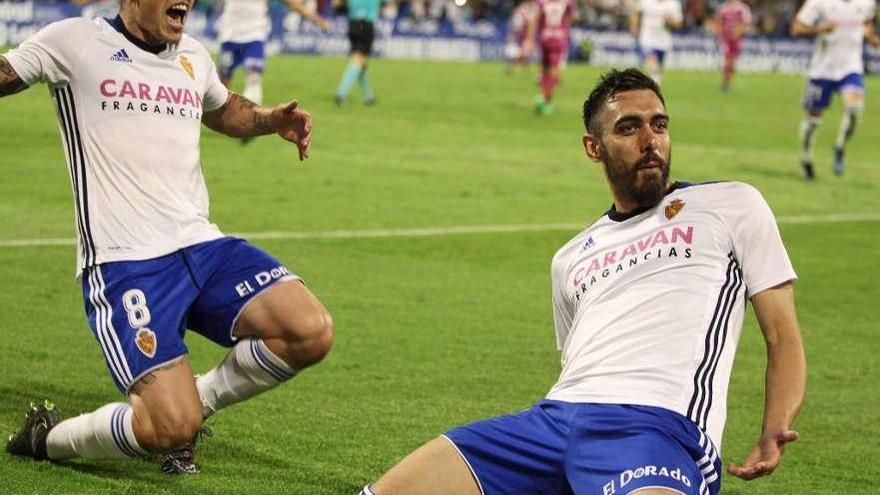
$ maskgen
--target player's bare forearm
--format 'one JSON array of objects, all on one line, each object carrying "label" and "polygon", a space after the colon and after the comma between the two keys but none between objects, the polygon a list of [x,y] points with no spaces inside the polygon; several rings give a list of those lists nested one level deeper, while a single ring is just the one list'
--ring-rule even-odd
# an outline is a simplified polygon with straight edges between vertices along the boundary
[{"label": "player's bare forearm", "polygon": [[634,11],[629,13],[628,24],[630,33],[634,36],[638,36],[640,28],[640,12]]},{"label": "player's bare forearm", "polygon": [[241,138],[270,134],[276,131],[271,120],[272,108],[259,105],[236,93],[231,92],[226,104],[216,110],[205,112],[202,119],[203,123],[213,130],[232,137]]},{"label": "player's bare forearm", "polygon": [[865,22],[865,37],[868,42],[876,48],[880,48],[880,37],[878,35],[874,26],[873,21]]},{"label": "player's bare forearm", "polygon": [[15,70],[8,62],[5,57],[0,56],[0,97],[2,97],[17,93],[28,88],[27,84],[23,82]]},{"label": "player's bare forearm", "polygon": [[834,30],[836,26],[834,23],[830,21],[824,22],[816,26],[811,26],[796,20],[794,20],[791,26],[790,32],[792,36],[799,37],[810,37],[828,33]]},{"label": "player's bare forearm", "polygon": [[792,284],[788,282],[753,295],[751,300],[766,342],[768,354],[765,388],[765,400],[764,423],[759,440],[741,464],[731,463],[727,472],[745,480],[752,480],[773,473],[781,461],[787,444],[798,439],[798,433],[791,429],[803,401],[806,387],[806,365],[802,343],[796,317]]},{"label": "player's bare forearm", "polygon": [[330,28],[330,22],[322,18],[315,12],[309,9],[299,0],[285,0],[285,2],[290,9],[295,11],[320,28],[326,30]]},{"label": "player's bare forearm", "polygon": [[791,428],[803,402],[806,389],[806,363],[803,346],[795,312],[794,293],[792,283],[786,283],[755,295],[752,300],[758,320],[764,334],[768,355],[765,390],[764,432],[783,431]]}]

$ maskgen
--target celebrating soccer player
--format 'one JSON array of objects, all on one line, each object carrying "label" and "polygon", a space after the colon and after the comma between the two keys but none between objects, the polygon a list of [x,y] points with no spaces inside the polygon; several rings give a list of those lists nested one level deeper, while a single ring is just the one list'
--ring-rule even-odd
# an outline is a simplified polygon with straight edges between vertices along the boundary
[{"label": "celebrating soccer player", "polygon": [[[226,89],[208,52],[198,41],[182,33],[194,0],[122,0],[120,15],[114,19],[69,19],[51,24],[0,58],[0,96],[10,95],[41,81],[50,85],[72,184],[78,243],[78,268],[87,317],[115,384],[130,400],[107,404],[92,412],[61,421],[57,410],[48,401],[30,408],[21,430],[7,444],[8,453],[45,460],[141,458],[152,453],[169,453],[162,468],[169,472],[197,472],[190,445],[206,417],[228,406],[274,388],[325,357],[333,342],[331,315],[293,272],[276,258],[241,239],[224,236],[208,218],[208,197],[199,159],[201,124],[236,138],[276,133],[297,146],[301,161],[310,154],[311,117],[293,101],[273,107],[260,106]],[[232,350],[216,367],[194,379],[183,338],[187,327]]]},{"label": "celebrating soccer player", "polygon": [[663,66],[666,57],[673,47],[672,35],[669,29],[677,29],[681,27],[683,20],[681,3],[677,0],[637,0],[633,6],[629,17],[631,34],[637,38],[644,67],[655,81],[660,85]]},{"label": "celebrating soccer player", "polygon": [[822,120],[822,114],[829,105],[834,93],[840,92],[843,99],[844,109],[833,151],[833,172],[839,176],[843,175],[845,167],[844,155],[847,142],[853,135],[862,116],[864,104],[864,80],[863,45],[866,38],[873,46],[880,47],[880,37],[876,34],[872,20],[876,11],[876,2],[872,0],[807,0],[801,8],[792,24],[791,33],[796,36],[817,36],[809,71],[809,77],[802,101],[803,106],[807,114],[800,126],[801,164],[806,180],[814,180],[813,149],[816,131]]},{"label": "celebrating soccer player", "polygon": [[535,108],[537,113],[541,115],[549,115],[555,113],[555,106],[552,99],[555,88],[559,82],[561,66],[568,57],[570,26],[572,20],[577,19],[578,13],[573,0],[536,0],[537,13],[531,20],[525,42],[527,56],[531,53],[536,33],[540,44],[542,65],[541,80],[541,93],[535,97]]},{"label": "celebrating soccer player", "polygon": [[769,206],[755,187],[735,182],[695,184],[669,181],[671,153],[670,122],[659,86],[637,69],[606,73],[584,104],[584,147],[588,158],[602,165],[614,203],[602,217],[563,246],[553,258],[551,273],[557,344],[562,353],[562,374],[545,399],[523,411],[458,427],[421,447],[360,493],[364,495],[443,495],[564,494],[716,495],[721,488],[721,440],[726,417],[728,384],[748,298],[752,301],[768,350],[763,428],[759,441],[742,465],[730,464],[727,472],[747,480],[772,473],[780,462],[786,445],[798,437],[792,429],[806,390],[806,365],[795,310],[792,282],[796,277]]},{"label": "celebrating soccer player", "polygon": [[751,12],[747,4],[740,0],[727,0],[719,6],[714,19],[715,28],[721,47],[723,57],[721,90],[725,93],[729,91],[731,80],[735,70],[735,64],[741,52],[743,36],[749,31],[752,21]]}]

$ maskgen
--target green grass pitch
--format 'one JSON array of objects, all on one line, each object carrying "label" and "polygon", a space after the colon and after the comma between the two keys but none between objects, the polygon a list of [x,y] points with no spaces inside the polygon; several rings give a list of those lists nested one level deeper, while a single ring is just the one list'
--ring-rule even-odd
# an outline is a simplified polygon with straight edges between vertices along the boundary
[{"label": "green grass pitch", "polygon": [[[216,435],[200,447],[201,476],[168,478],[155,465],[141,461],[37,463],[0,455],[1,492],[12,494],[353,494],[414,448],[456,424],[524,408],[544,396],[559,372],[549,297],[549,262],[554,251],[576,231],[559,228],[528,232],[389,237],[255,240],[304,277],[334,316],[338,340],[326,361],[279,389],[216,415],[209,423]],[[535,73],[504,74],[501,65],[374,60],[369,71],[380,104],[365,108],[356,95],[340,109],[331,98],[345,59],[283,56],[269,60],[265,93],[268,103],[295,97],[314,115],[313,157],[298,164],[295,148],[276,138],[261,138],[246,146],[206,130],[203,139],[203,166],[212,199],[212,219],[228,233],[349,231],[510,225],[589,224],[612,202],[599,167],[586,159],[580,146],[580,107],[599,70],[572,64],[564,74],[554,117],[538,118],[531,111]],[[880,80],[868,78],[866,118],[850,146],[846,178],[831,175],[831,146],[839,121],[839,102],[830,109],[817,141],[817,182],[805,183],[800,176],[796,141],[802,76],[737,74],[732,94],[720,95],[717,73],[668,73],[664,79],[674,147],[673,178],[687,181],[744,180],[760,188],[782,221],[781,230],[801,280],[797,284],[798,310],[809,362],[809,394],[797,425],[801,435],[774,476],[747,483],[725,476],[724,494],[874,494],[880,425],[880,339],[877,335],[880,259],[874,251],[880,240]],[[9,240],[73,238],[73,205],[52,105],[44,85],[0,101],[0,281],[0,433],[17,429],[28,400],[51,397],[66,416],[120,399],[85,320],[79,286],[74,281],[73,245],[9,247]],[[723,447],[726,462],[743,459],[760,433],[765,355],[761,334],[749,309],[729,394],[729,416]],[[187,338],[195,370],[206,371],[226,353],[193,333]],[[832,214],[864,214],[868,220],[827,221]],[[811,215],[807,223],[791,221],[799,215]]]}]

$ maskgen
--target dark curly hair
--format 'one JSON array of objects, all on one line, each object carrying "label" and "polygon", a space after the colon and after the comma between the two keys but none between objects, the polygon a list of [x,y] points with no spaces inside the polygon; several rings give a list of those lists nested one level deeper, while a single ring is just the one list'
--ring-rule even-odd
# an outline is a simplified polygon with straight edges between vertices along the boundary
[{"label": "dark curly hair", "polygon": [[634,90],[650,90],[654,92],[665,106],[665,101],[660,88],[655,81],[638,69],[633,67],[620,71],[614,69],[602,75],[599,82],[592,91],[583,105],[583,119],[586,130],[591,134],[598,134],[601,130],[597,118],[610,98],[622,92]]}]

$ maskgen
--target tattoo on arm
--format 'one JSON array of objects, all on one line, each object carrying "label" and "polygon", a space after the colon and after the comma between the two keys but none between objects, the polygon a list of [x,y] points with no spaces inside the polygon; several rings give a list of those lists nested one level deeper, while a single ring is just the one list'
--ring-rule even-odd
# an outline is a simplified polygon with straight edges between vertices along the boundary
[{"label": "tattoo on arm", "polygon": [[21,91],[29,87],[24,83],[14,69],[8,62],[5,57],[0,56],[0,97],[7,96]]},{"label": "tattoo on arm", "polygon": [[275,131],[271,124],[270,110],[259,105],[236,93],[230,93],[229,98],[223,107],[214,112],[206,113],[203,120],[208,126],[217,131],[235,137],[245,137],[269,134]]}]

